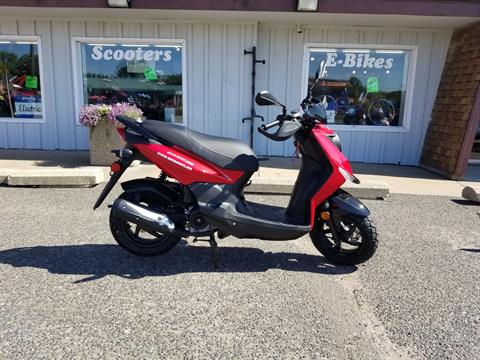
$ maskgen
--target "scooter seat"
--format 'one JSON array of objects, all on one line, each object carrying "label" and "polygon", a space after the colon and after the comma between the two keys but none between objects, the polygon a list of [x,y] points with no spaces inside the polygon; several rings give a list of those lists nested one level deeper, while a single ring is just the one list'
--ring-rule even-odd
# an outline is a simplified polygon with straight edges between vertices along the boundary
[{"label": "scooter seat", "polygon": [[144,128],[157,137],[157,140],[170,146],[175,145],[212,163],[222,168],[234,170],[241,170],[251,172],[258,170],[258,161],[253,149],[244,143],[235,139],[219,137],[205,134],[191,130],[183,126],[163,122],[156,120],[145,120],[142,124]]}]

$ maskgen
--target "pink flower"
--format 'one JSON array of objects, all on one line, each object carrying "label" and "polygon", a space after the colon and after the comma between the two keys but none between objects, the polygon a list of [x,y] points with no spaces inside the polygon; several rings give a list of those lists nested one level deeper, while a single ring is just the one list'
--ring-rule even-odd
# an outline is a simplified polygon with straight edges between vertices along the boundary
[{"label": "pink flower", "polygon": [[96,125],[101,119],[100,110],[99,112],[100,105],[86,105],[81,107],[79,117],[79,121],[81,125],[86,126],[92,127]]},{"label": "pink flower", "polygon": [[109,121],[114,124],[116,123],[116,116],[119,115],[123,115],[135,119],[141,118],[143,114],[142,110],[141,110],[134,105],[133,104],[125,103],[119,103],[112,105],[111,109],[108,114],[107,116],[108,120]]},{"label": "pink flower", "polygon": [[116,124],[116,115],[124,115],[130,117],[134,119],[141,118],[143,114],[142,110],[141,110],[133,104],[125,103],[118,103],[113,105],[85,105],[81,107],[79,115],[79,121],[82,126],[92,127],[97,125],[99,121],[108,121],[112,123],[112,124]]}]

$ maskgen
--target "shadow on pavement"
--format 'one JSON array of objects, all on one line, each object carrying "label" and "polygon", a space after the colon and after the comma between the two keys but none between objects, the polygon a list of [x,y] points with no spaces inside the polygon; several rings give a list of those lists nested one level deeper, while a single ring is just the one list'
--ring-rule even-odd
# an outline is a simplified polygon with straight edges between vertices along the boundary
[{"label": "shadow on pavement", "polygon": [[479,206],[479,204],[480,203],[465,199],[451,199],[452,202],[458,205],[467,206]]},{"label": "shadow on pavement", "polygon": [[43,246],[8,249],[0,252],[0,264],[7,264],[16,267],[33,267],[47,270],[51,273],[63,275],[86,275],[87,277],[73,283],[78,283],[96,280],[108,275],[115,275],[130,279],[137,279],[149,276],[166,276],[185,273],[210,272],[264,272],[270,269],[279,269],[289,271],[307,272],[332,275],[347,274],[356,271],[356,266],[341,266],[330,264],[320,255],[311,255],[299,253],[279,253],[265,252],[257,248],[234,247],[219,247],[219,268],[214,268],[210,248],[205,246],[187,246],[184,241],[167,254],[151,258],[144,258],[131,255],[117,245],[101,244],[95,244],[55,246]]},{"label": "shadow on pavement", "polygon": [[480,247],[479,249],[471,248],[461,248],[462,251],[476,253],[480,253]]}]

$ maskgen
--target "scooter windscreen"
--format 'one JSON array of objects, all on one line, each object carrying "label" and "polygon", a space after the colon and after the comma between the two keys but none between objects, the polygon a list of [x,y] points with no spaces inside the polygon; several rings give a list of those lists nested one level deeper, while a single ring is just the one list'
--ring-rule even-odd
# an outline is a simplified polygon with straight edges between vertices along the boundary
[{"label": "scooter windscreen", "polygon": [[304,109],[305,114],[310,117],[321,121],[325,121],[327,117],[327,115],[324,107],[322,103],[316,103],[318,104],[313,104],[310,106]]}]

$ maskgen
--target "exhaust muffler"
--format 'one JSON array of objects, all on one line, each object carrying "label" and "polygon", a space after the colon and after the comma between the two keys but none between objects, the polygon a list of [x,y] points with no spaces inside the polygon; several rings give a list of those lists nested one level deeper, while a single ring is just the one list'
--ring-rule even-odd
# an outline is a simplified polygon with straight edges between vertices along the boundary
[{"label": "exhaust muffler", "polygon": [[165,234],[172,233],[175,229],[175,225],[169,217],[164,214],[155,212],[148,208],[141,205],[138,205],[123,199],[116,199],[111,208],[112,215],[122,219],[139,225],[146,230],[153,230]]}]

